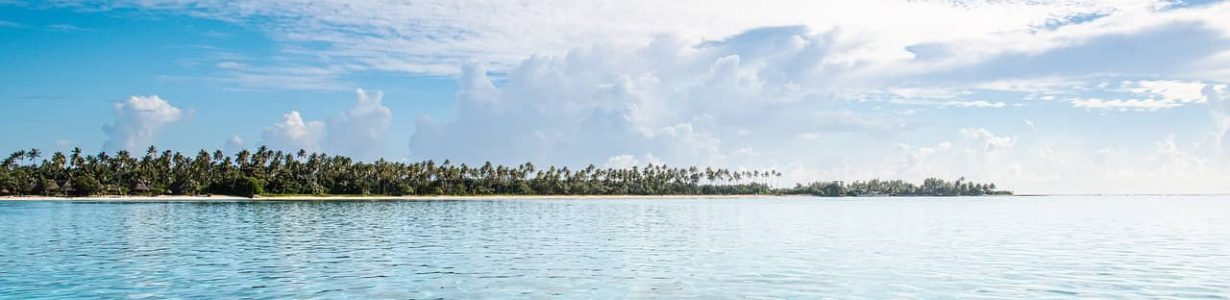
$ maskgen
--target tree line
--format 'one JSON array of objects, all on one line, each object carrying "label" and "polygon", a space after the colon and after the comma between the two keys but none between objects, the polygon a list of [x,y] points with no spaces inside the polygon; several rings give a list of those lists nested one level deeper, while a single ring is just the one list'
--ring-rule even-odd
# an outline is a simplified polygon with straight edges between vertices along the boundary
[{"label": "tree line", "polygon": [[883,180],[857,181],[847,184],[841,181],[825,182],[815,182],[808,184],[797,184],[793,188],[777,190],[783,194],[801,194],[832,197],[843,196],[971,196],[994,195],[1011,195],[1012,192],[999,190],[994,183],[986,184],[970,182],[963,177],[953,181],[947,181],[936,178],[926,178],[920,186],[901,180]]},{"label": "tree line", "polygon": [[767,194],[807,194],[821,196],[900,195],[979,195],[1005,193],[995,190],[996,186],[929,179],[917,186],[903,181],[834,182],[814,183],[781,189],[772,187],[771,183],[783,175],[775,170],[736,170],[692,167],[674,168],[663,165],[634,166],[629,168],[601,168],[591,165],[578,170],[552,166],[543,169],[529,162],[515,166],[494,165],[489,162],[476,166],[431,160],[407,163],[382,160],[371,162],[355,161],[348,157],[319,153],[275,151],[263,146],[255,151],[243,150],[232,155],[202,150],[191,156],[168,150],[160,151],[152,146],[140,157],[124,150],[111,153],[83,154],[79,147],[67,153],[56,152],[47,157],[39,149],[21,150],[12,153],[0,165],[0,195],[84,196],[103,195],[191,195],[214,194],[252,197],[258,195],[318,195],[337,194],[401,196],[407,195],[674,195]]}]

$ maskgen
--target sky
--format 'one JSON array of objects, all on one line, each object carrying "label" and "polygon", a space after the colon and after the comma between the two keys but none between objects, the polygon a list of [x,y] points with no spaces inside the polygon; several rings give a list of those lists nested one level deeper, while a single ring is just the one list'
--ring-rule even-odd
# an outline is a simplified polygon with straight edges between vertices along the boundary
[{"label": "sky", "polygon": [[649,164],[780,170],[784,182],[940,177],[990,181],[1020,193],[1230,193],[1230,3],[1218,1],[1107,0],[1095,1],[729,1],[725,0],[627,1],[549,0],[537,1],[213,0],[0,1],[0,153],[23,149],[143,152],[150,145],[173,150],[221,149],[230,153],[266,145],[274,149],[320,151],[368,160],[451,160],[455,162],[620,167]]}]

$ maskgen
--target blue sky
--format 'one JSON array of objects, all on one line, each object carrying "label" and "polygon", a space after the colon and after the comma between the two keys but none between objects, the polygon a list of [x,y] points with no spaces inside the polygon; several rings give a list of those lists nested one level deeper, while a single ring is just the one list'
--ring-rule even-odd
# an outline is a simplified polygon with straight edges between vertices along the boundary
[{"label": "blue sky", "polygon": [[651,163],[783,170],[788,181],[887,178],[966,177],[997,182],[1023,192],[1229,192],[1230,152],[1222,144],[1230,125],[1230,31],[1230,4],[1216,1],[936,1],[884,1],[775,1],[754,5],[739,1],[620,2],[544,1],[514,5],[503,1],[421,1],[412,5],[371,1],[316,1],[309,5],[283,1],[51,2],[0,1],[0,125],[6,137],[2,153],[22,148],[106,150],[141,149],[150,144],[183,151],[268,145],[277,149],[326,151],[368,159],[451,159],[455,161],[620,166]]},{"label": "blue sky", "polygon": [[[134,95],[158,95],[185,110],[184,122],[171,123],[157,138],[157,145],[173,149],[221,148],[228,139],[235,136],[258,139],[264,127],[277,121],[289,110],[299,110],[304,116],[323,118],[331,116],[353,104],[355,87],[379,90],[398,99],[384,104],[397,111],[445,116],[455,90],[455,81],[445,76],[418,76],[403,73],[375,72],[338,78],[335,86],[315,89],[250,87],[232,82],[218,65],[238,57],[248,61],[275,60],[278,44],[263,33],[230,23],[175,14],[128,9],[100,12],[79,9],[15,5],[0,11],[0,48],[6,55],[0,58],[0,66],[7,70],[0,81],[0,96],[5,102],[1,123],[13,140],[2,147],[7,152],[28,147],[59,150],[79,147],[93,151],[100,151],[105,139],[101,126],[114,121],[113,105]],[[404,157],[408,151],[404,143],[397,145],[389,143],[387,150],[391,157]],[[413,123],[392,123],[391,132],[413,132]]]}]

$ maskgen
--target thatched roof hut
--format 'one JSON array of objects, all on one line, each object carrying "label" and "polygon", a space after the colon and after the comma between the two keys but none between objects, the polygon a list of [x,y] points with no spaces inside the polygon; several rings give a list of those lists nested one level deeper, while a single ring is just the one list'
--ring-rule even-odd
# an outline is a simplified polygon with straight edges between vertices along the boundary
[{"label": "thatched roof hut", "polygon": [[135,184],[134,183],[133,191],[139,193],[148,193],[150,190],[149,186],[143,181],[140,181]]},{"label": "thatched roof hut", "polygon": [[59,187],[64,192],[70,194],[74,192],[75,190],[71,180],[69,180]]},{"label": "thatched roof hut", "polygon": [[60,186],[57,182],[53,180],[47,179],[48,180],[43,180],[37,183],[35,187],[35,191],[37,191],[43,194],[50,194],[59,191]]}]

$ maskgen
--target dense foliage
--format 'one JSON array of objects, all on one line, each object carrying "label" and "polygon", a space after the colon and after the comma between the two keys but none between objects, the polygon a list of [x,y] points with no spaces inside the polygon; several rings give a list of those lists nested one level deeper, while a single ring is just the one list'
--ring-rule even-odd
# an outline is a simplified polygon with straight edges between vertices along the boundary
[{"label": "dense foliage", "polygon": [[0,164],[0,195],[88,196],[93,195],[183,195],[216,194],[245,196],[309,194],[414,195],[574,195],[763,194],[778,193],[835,196],[875,194],[892,195],[976,195],[996,193],[993,186],[928,180],[921,187],[898,181],[857,182],[849,185],[838,182],[801,185],[791,189],[772,189],[769,183],[782,175],[775,171],[736,171],[724,169],[670,168],[664,165],[624,168],[599,168],[592,165],[580,170],[552,167],[541,169],[529,163],[511,167],[488,163],[477,167],[430,161],[407,163],[384,161],[356,162],[347,157],[305,152],[287,153],[262,147],[254,152],[243,150],[232,156],[201,150],[193,157],[150,147],[142,157],[136,157],[126,151],[84,156],[79,148],[66,155],[58,152],[41,161],[43,153],[35,149],[14,152]]},{"label": "dense foliage", "polygon": [[881,181],[883,180],[858,181],[848,184],[841,182],[816,182],[805,185],[797,184],[794,188],[777,190],[781,193],[788,194],[802,194],[818,196],[951,196],[1009,195],[1013,193],[1006,191],[1000,191],[995,184],[984,184],[968,182],[963,178],[950,182],[935,178],[928,178],[920,185],[898,180]]}]

